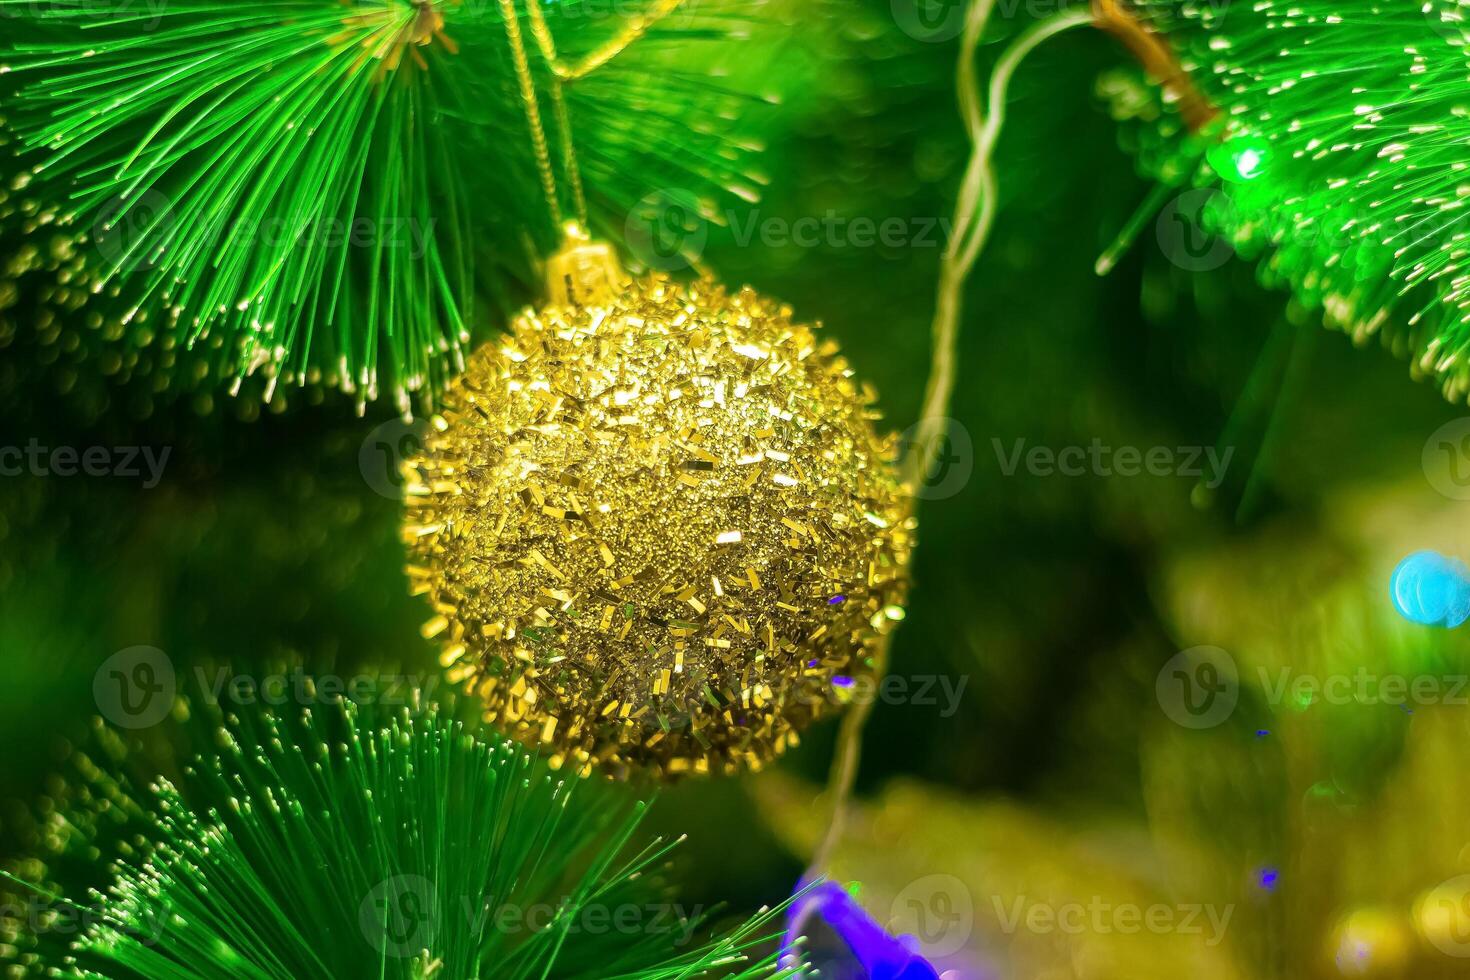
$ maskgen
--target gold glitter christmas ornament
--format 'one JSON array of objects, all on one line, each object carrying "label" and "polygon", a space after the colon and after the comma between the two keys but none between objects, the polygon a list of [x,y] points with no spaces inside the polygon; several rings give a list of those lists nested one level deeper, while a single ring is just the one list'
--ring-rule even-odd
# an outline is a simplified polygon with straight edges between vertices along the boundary
[{"label": "gold glitter christmas ornament", "polygon": [[842,704],[871,672],[883,635],[901,616],[914,523],[893,464],[894,440],[878,437],[872,391],[856,383],[834,342],[791,320],[790,310],[747,289],[734,294],[708,280],[686,286],[655,276],[607,286],[608,258],[583,241],[548,265],[559,302],[519,316],[504,339],[478,350],[447,394],[421,454],[405,463],[408,493],[404,530],[414,591],[428,595],[436,613],[424,632],[442,639],[449,676],[485,700],[488,718],[525,743],[547,747],[554,764],[624,776],[639,770],[667,776],[755,769],[782,752],[811,720]]}]

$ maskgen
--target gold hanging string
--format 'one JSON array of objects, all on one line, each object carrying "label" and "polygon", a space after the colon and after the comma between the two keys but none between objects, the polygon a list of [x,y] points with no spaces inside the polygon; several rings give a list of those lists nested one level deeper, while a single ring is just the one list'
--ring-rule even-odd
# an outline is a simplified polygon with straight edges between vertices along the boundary
[{"label": "gold hanging string", "polygon": [[[633,19],[616,36],[574,65],[568,65],[560,60],[551,31],[537,0],[528,0],[527,10],[531,33],[552,75],[550,94],[553,115],[559,134],[559,149],[578,222],[586,229],[589,220],[584,188],[576,155],[569,112],[564,93],[564,84],[586,77],[614,59],[680,6],[684,0],[658,0],[648,12]],[[535,154],[538,172],[554,223],[560,226],[563,220],[551,154],[519,19],[516,0],[499,0]]]},{"label": "gold hanging string", "polygon": [[[983,104],[974,64],[980,40],[994,5],[994,0],[974,0],[967,14],[956,77],[959,105],[972,145],[956,204],[951,236],[942,259],[932,330],[931,365],[919,422],[902,478],[910,495],[908,513],[913,514],[923,480],[939,453],[956,373],[958,332],[964,285],[990,233],[996,211],[997,188],[991,159],[1005,118],[1006,92],[1016,68],[1033,49],[1047,39],[1072,28],[1096,23],[1091,12],[1076,10],[1063,11],[1023,32],[1004,52],[994,68]],[[874,698],[853,706],[843,721],[828,785],[833,815],[808,867],[806,877],[809,881],[823,875],[843,834],[861,756],[861,740]],[[874,658],[874,677],[880,682],[886,670],[892,632],[885,636]]]},{"label": "gold hanging string", "polygon": [[[983,130],[984,112],[980,103],[974,61],[979,42],[994,6],[994,0],[976,0],[969,7],[961,41],[961,51],[956,72],[956,86],[962,114],[974,148],[964,174],[956,206],[951,239],[942,261],[929,374],[921,415],[903,474],[911,514],[923,476],[931,464],[928,440],[937,445],[954,379],[959,301],[958,291],[964,276],[956,277],[957,250],[967,233],[986,190],[985,164],[980,155],[979,133]],[[828,827],[813,855],[805,876],[811,881],[823,875],[844,832],[852,794],[861,760],[861,737],[871,712],[873,699],[865,699],[852,706],[842,720],[828,783],[832,811]],[[875,678],[885,675],[893,633],[885,635],[874,659]]]},{"label": "gold hanging string", "polygon": [[564,83],[553,37],[537,0],[529,0],[528,9],[532,34],[543,58],[553,74],[550,91],[554,115],[559,133],[559,139],[563,165],[571,191],[578,220],[582,228],[588,228],[589,220],[582,180],[576,156],[569,114],[564,93]]},{"label": "gold hanging string", "polygon": [[611,61],[644,35],[650,29],[681,6],[683,0],[658,0],[650,11],[635,18],[616,36],[586,56],[574,66],[567,66],[557,62],[553,64],[553,70],[559,78],[569,82],[583,78]]},{"label": "gold hanging string", "polygon": [[[514,0],[499,0],[500,7],[519,85],[521,98],[532,140],[538,171],[554,224],[559,228],[563,222],[555,178],[535,87],[519,22],[519,16]],[[536,0],[531,0],[530,6],[534,9]]]}]

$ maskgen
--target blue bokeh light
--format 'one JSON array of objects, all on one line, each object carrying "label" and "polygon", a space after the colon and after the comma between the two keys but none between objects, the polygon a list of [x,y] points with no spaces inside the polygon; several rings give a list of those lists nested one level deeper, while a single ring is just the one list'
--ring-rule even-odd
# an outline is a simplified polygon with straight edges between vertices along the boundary
[{"label": "blue bokeh light", "polygon": [[1451,628],[1459,626],[1470,618],[1470,570],[1463,561],[1446,557],[1436,552],[1427,550],[1411,554],[1402,560],[1393,573],[1390,588],[1391,597],[1397,611],[1407,619],[1418,624]]}]

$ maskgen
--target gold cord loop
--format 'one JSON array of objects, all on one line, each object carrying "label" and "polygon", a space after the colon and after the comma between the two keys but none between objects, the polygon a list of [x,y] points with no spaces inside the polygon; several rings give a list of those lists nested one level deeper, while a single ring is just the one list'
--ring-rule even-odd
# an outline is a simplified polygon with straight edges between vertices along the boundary
[{"label": "gold cord loop", "polygon": [[509,43],[541,181],[554,224],[561,225],[563,220],[545,130],[542,122],[539,104],[519,21],[519,15],[514,0],[499,0],[500,7]]}]

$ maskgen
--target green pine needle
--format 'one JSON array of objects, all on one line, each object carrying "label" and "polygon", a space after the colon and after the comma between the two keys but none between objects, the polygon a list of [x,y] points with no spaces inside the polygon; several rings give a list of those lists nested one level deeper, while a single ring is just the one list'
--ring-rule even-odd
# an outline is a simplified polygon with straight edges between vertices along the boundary
[{"label": "green pine needle", "polygon": [[[146,343],[157,339],[201,350],[216,375],[265,377],[268,400],[277,382],[334,385],[372,401],[384,390],[406,411],[411,391],[433,392],[454,371],[492,311],[502,311],[534,277],[535,262],[557,239],[542,193],[503,22],[496,2],[280,0],[243,4],[222,0],[0,0],[6,35],[0,42],[1,98],[30,168],[12,182],[40,201],[31,210],[91,241],[91,291],[120,294],[122,330]],[[652,191],[676,189],[709,201],[723,195],[753,198],[762,179],[750,168],[759,129],[743,121],[766,101],[751,64],[737,80],[713,75],[759,15],[720,1],[673,14],[599,70],[566,86],[594,230],[616,239],[634,203]],[[543,9],[565,60],[596,48],[653,5],[648,0],[612,5],[562,0]],[[532,44],[531,59],[547,124],[554,125],[546,65]],[[564,188],[569,184],[552,129],[553,155]]]},{"label": "green pine needle", "polygon": [[[229,719],[216,731],[217,752],[198,762],[177,786],[160,780],[144,817],[134,807],[119,815],[142,832],[125,835],[111,885],[91,897],[94,912],[68,952],[49,953],[43,940],[32,963],[54,976],[210,980],[546,978],[770,977],[778,975],[772,951],[776,912],[769,911],[710,937],[701,909],[682,906],[659,876],[672,844],[630,845],[644,807],[620,805],[594,785],[560,779],[517,747],[481,735],[436,709],[390,712],[347,705],[286,720],[264,713]],[[119,782],[86,761],[97,792],[88,796],[94,817],[117,806]]]},{"label": "green pine needle", "polygon": [[[1214,3],[1144,0],[1138,6],[1170,43],[1203,92],[1223,113],[1219,130],[1172,143],[1173,152],[1153,154],[1144,164],[1168,182],[1220,187],[1204,219],[1247,257],[1262,256],[1262,278],[1288,286],[1299,300],[1360,340],[1376,333],[1413,358],[1416,369],[1440,377],[1449,398],[1462,398],[1470,388],[1470,279],[1466,273],[1466,146],[1470,133],[1464,93],[1469,65],[1464,3],[1370,0],[1267,0],[1257,3]],[[1162,128],[1178,133],[1177,119],[1165,118]]]}]

